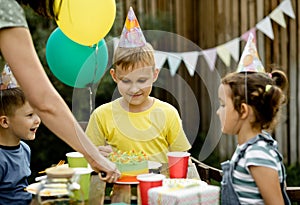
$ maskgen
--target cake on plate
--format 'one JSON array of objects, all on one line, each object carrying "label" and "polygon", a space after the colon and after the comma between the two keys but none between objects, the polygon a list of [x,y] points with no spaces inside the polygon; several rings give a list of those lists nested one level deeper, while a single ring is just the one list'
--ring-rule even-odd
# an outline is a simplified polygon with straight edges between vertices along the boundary
[{"label": "cake on plate", "polygon": [[148,165],[148,158],[146,154],[143,151],[137,152],[133,150],[128,152],[123,152],[119,150],[119,151],[114,152],[110,153],[109,158],[111,161],[115,163],[118,169],[121,173],[122,177],[129,176],[136,176],[140,174],[144,174],[149,172]]}]

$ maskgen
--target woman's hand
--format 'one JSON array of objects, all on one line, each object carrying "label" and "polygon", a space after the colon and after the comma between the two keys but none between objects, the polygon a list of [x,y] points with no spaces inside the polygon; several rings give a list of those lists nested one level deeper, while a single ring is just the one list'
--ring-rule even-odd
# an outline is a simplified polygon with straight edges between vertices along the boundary
[{"label": "woman's hand", "polygon": [[112,151],[113,153],[113,150],[111,146],[109,145],[105,145],[107,146],[98,146],[98,149],[103,156],[108,157],[108,156]]},{"label": "woman's hand", "polygon": [[[92,159],[88,160],[92,168],[97,172],[100,179],[109,183],[111,183],[116,182],[121,175],[121,174],[114,163],[110,161],[105,157],[98,152],[98,156],[96,156],[100,159],[96,161]],[[95,157],[94,158],[95,160]]]},{"label": "woman's hand", "polygon": [[109,183],[113,183],[117,181],[120,177],[121,175],[119,171],[117,169],[116,167],[116,169],[111,172],[112,173],[102,172],[98,173],[98,175],[100,179]]}]

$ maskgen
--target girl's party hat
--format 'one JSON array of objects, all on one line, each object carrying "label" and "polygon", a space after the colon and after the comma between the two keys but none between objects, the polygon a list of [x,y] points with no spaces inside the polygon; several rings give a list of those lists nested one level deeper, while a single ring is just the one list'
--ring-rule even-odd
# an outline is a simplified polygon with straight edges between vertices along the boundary
[{"label": "girl's party hat", "polygon": [[138,21],[132,8],[131,6],[130,8],[127,15],[127,16],[123,29],[118,46],[118,47],[131,48],[144,46],[146,43],[146,42],[145,38],[141,29]]},{"label": "girl's party hat", "polygon": [[256,47],[253,35],[254,34],[250,33],[245,47],[239,62],[236,72],[265,72],[265,70],[259,58]]},{"label": "girl's party hat", "polygon": [[0,90],[2,90],[18,87],[18,84],[10,68],[6,63],[5,65],[2,72],[0,76]]}]

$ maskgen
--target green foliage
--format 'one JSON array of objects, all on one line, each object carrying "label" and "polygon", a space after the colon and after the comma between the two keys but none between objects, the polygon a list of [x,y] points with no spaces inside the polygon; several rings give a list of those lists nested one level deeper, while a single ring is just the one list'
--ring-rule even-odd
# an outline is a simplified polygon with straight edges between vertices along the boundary
[{"label": "green foliage", "polygon": [[[190,151],[191,155],[194,157],[198,159],[198,157],[200,153],[201,149],[206,137],[206,133],[199,133],[195,141],[192,146],[192,148]],[[215,167],[219,169],[221,168],[220,163],[221,163],[218,150],[216,149],[208,156],[209,157],[202,162],[205,163],[210,166]]]},{"label": "green foliage", "polygon": [[298,163],[294,164],[291,165],[287,166],[286,167],[287,181],[287,185],[290,186],[300,186],[300,164]]},{"label": "green foliage", "polygon": [[102,104],[108,102],[110,102],[112,99],[113,94],[116,88],[116,84],[112,79],[108,70],[103,76],[100,81],[96,94],[96,103],[95,107],[97,107]]}]

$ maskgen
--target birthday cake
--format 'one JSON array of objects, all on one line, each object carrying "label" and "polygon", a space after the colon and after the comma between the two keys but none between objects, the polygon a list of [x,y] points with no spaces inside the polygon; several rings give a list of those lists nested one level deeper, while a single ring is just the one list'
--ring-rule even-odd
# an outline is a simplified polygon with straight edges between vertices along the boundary
[{"label": "birthday cake", "polygon": [[120,151],[110,153],[109,158],[111,161],[115,163],[118,169],[121,173],[122,177],[127,176],[136,176],[140,174],[144,174],[149,172],[148,167],[148,158],[146,155],[143,151],[139,152],[131,151],[127,152],[123,152],[119,150]]}]

